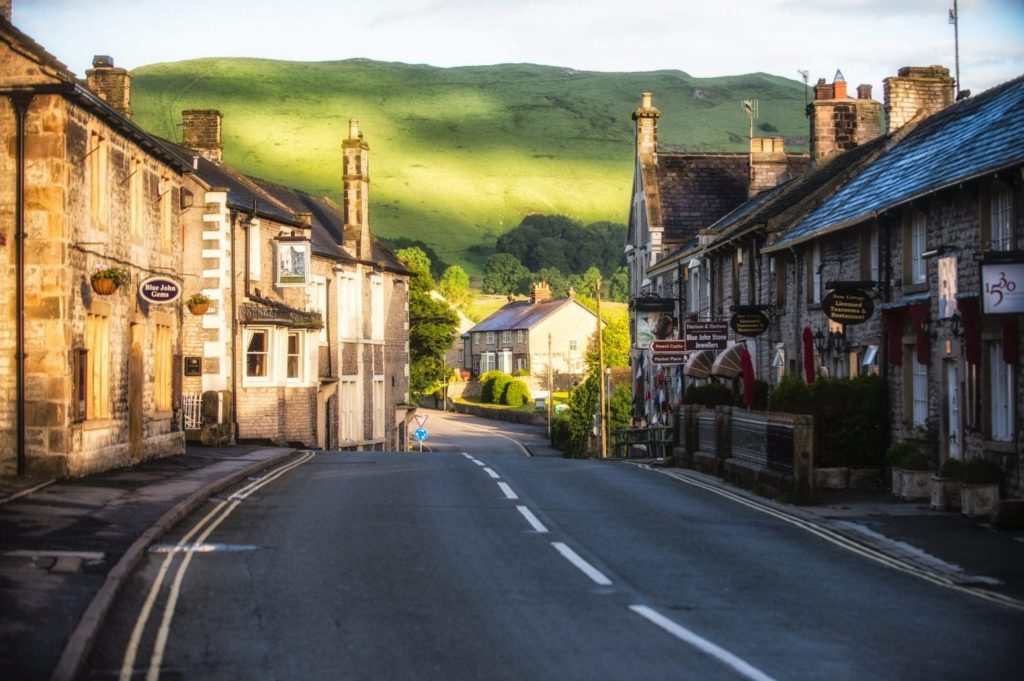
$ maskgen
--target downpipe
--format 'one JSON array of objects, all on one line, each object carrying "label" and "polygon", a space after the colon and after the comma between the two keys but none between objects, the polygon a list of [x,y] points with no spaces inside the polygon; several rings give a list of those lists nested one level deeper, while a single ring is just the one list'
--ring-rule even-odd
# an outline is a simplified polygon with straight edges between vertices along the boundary
[{"label": "downpipe", "polygon": [[16,128],[16,184],[15,201],[16,279],[16,408],[17,433],[16,438],[17,462],[17,476],[25,476],[27,467],[26,434],[25,367],[26,363],[25,344],[25,245],[26,236],[24,221],[25,148],[26,120],[27,112],[33,98],[33,93],[16,93],[9,96],[15,112]]}]

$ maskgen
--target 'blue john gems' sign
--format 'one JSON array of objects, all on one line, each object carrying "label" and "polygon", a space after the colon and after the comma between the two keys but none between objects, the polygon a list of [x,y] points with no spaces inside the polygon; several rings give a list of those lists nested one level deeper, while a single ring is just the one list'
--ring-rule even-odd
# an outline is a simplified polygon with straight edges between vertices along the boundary
[{"label": "'blue john gems' sign", "polygon": [[181,296],[181,286],[171,278],[159,276],[155,276],[146,279],[141,282],[139,288],[139,295],[145,300],[151,303],[158,304],[170,303],[175,301]]}]

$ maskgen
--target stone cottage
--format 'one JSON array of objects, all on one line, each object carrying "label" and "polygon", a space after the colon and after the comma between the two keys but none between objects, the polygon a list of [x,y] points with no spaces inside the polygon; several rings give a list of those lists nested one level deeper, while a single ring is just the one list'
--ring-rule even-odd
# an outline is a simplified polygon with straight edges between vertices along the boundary
[{"label": "stone cottage", "polygon": [[[4,3],[0,28],[0,133],[6,142],[0,155],[0,172],[5,177],[0,190],[0,411],[0,472],[46,475],[80,475],[183,451],[185,439],[181,428],[180,373],[182,308],[178,294],[182,284],[180,215],[185,195],[182,174],[189,168],[131,120],[130,100],[111,95],[131,79],[108,58],[97,58],[84,86],[63,64],[10,23],[10,3]],[[94,288],[92,274],[105,269],[119,281],[115,290],[110,279]],[[155,282],[160,295],[147,297],[147,283]]]}]

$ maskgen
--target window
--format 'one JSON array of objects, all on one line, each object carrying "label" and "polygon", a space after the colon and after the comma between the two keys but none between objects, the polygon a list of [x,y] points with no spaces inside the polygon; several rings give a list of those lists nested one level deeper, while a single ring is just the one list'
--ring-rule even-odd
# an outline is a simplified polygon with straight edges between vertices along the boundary
[{"label": "window", "polygon": [[327,342],[327,321],[326,317],[327,305],[327,282],[325,277],[321,276],[313,276],[310,287],[308,290],[308,297],[307,310],[320,314],[323,324],[318,334],[319,343],[324,344]]},{"label": "window", "polygon": [[93,132],[90,136],[88,164],[89,172],[90,196],[90,210],[94,228],[106,229],[109,215],[109,192],[108,181],[109,165],[108,146],[106,140],[97,132]]},{"label": "window", "polygon": [[352,272],[344,272],[339,278],[340,291],[338,296],[340,327],[341,338],[354,339],[359,337],[359,323],[361,315],[361,304],[360,279]]},{"label": "window", "polygon": [[72,359],[73,363],[72,371],[73,385],[73,407],[72,422],[82,422],[86,417],[87,412],[88,390],[89,383],[88,376],[88,351],[84,348],[79,348],[73,351]]},{"label": "window", "polygon": [[133,157],[129,167],[130,231],[133,237],[139,237],[143,235],[144,231],[143,227],[145,210],[144,199],[144,166],[140,158]]},{"label": "window", "polygon": [[159,191],[160,191],[159,202],[161,227],[160,231],[161,247],[165,250],[170,249],[173,241],[173,204],[174,190],[167,177],[161,179]]},{"label": "window", "polygon": [[490,345],[496,345],[496,334],[493,332],[487,332],[485,336],[485,344]]},{"label": "window", "polygon": [[965,387],[965,398],[964,402],[965,416],[965,424],[968,428],[979,429],[979,419],[978,415],[979,399],[979,376],[978,365],[969,362],[965,364],[965,375],[964,379]]},{"label": "window", "polygon": [[287,379],[300,380],[303,378],[302,364],[302,338],[300,333],[296,332],[292,332],[287,334]]},{"label": "window", "polygon": [[991,201],[990,225],[991,229],[991,249],[999,251],[1013,250],[1014,245],[1012,215],[1012,193],[1007,187],[999,187],[992,190]]},{"label": "window", "polygon": [[992,440],[1003,441],[1012,441],[1014,433],[1013,421],[1014,407],[1013,372],[1012,367],[1004,361],[1002,342],[988,342],[989,378],[990,436]]},{"label": "window", "polygon": [[569,351],[572,352],[576,352],[578,349],[578,341],[576,340],[569,340],[568,345],[569,343]]},{"label": "window", "polygon": [[373,379],[373,439],[377,440],[385,437],[385,390],[384,377],[380,376]]},{"label": "window", "polygon": [[485,352],[481,354],[480,374],[497,369],[496,360],[496,353],[492,352]]},{"label": "window", "polygon": [[91,419],[109,418],[111,414],[110,393],[110,344],[109,319],[104,316],[88,314],[86,318],[85,335],[86,356],[88,364],[86,374],[88,382],[86,400],[86,418]]},{"label": "window", "polygon": [[371,339],[376,340],[384,340],[384,302],[383,279],[380,275],[375,275],[370,279],[371,289]]},{"label": "window", "polygon": [[155,410],[159,412],[171,411],[172,406],[172,366],[173,358],[172,337],[170,327],[163,325],[157,325],[154,352],[154,402]]},{"label": "window", "polygon": [[518,372],[526,369],[526,357],[515,357],[515,368]]},{"label": "window", "polygon": [[502,344],[512,344],[512,331],[507,330],[501,332],[501,340]]},{"label": "window", "polygon": [[464,362],[465,352],[463,348],[459,348],[457,352],[457,361],[459,367],[464,367]]},{"label": "window", "polygon": [[345,441],[357,441],[362,439],[359,435],[357,429],[359,422],[359,412],[358,385],[355,380],[341,381],[339,398],[340,414],[340,440]]},{"label": "window", "polygon": [[814,243],[810,250],[809,257],[805,261],[808,267],[807,274],[807,301],[810,303],[820,303],[822,298],[822,266],[821,243]]},{"label": "window", "polygon": [[695,266],[686,270],[687,276],[687,311],[691,313],[695,313],[699,312],[699,284],[700,270],[699,266]]},{"label": "window", "polygon": [[498,353],[499,364],[498,368],[505,373],[512,373],[512,353],[510,349],[505,349]]},{"label": "window", "polygon": [[926,263],[922,255],[927,246],[926,242],[927,218],[923,213],[916,212],[913,217],[911,231],[911,280],[913,284],[924,284],[927,279]]},{"label": "window", "polygon": [[246,376],[251,377],[267,377],[268,373],[268,357],[269,335],[267,330],[255,330],[250,332],[246,350]]},{"label": "window", "polygon": [[911,350],[912,378],[912,424],[916,427],[922,427],[926,425],[928,413],[928,380],[927,365],[919,363],[913,346],[909,346]]},{"label": "window", "polygon": [[262,268],[262,254],[261,227],[258,220],[253,220],[248,223],[246,232],[248,240],[249,274],[250,278],[254,280],[260,279]]}]

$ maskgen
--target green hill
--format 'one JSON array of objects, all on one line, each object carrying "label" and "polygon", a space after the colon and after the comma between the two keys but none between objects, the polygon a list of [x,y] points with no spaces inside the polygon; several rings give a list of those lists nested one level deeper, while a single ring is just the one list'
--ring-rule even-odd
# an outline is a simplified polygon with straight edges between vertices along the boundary
[{"label": "green hill", "polygon": [[224,113],[225,160],[244,172],[338,197],[340,192],[340,144],[349,118],[359,118],[371,148],[372,226],[380,236],[423,239],[447,260],[464,263],[475,274],[496,237],[532,212],[566,214],[585,222],[604,220],[625,222],[628,210],[633,134],[630,116],[643,90],[650,89],[664,114],[659,130],[661,142],[696,150],[743,150],[748,123],[739,105],[743,99],[760,98],[760,129],[787,137],[794,148],[806,144],[802,83],[764,74],[698,79],[683,72],[605,73],[526,64],[449,68],[361,60],[309,63],[246,59],[203,59],[143,66],[133,72],[135,118],[151,132],[180,140],[180,111],[187,108],[217,108]]}]

